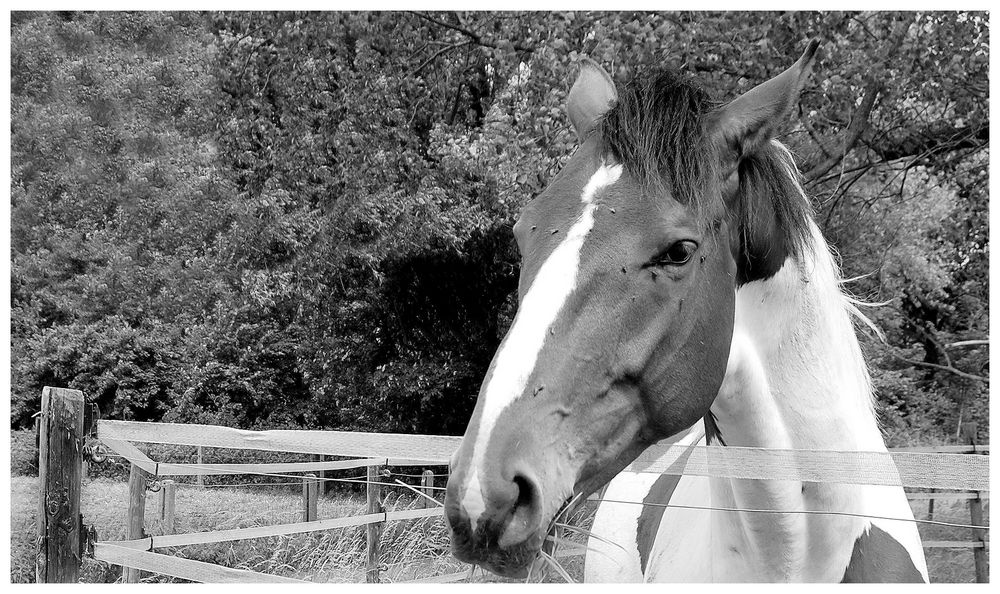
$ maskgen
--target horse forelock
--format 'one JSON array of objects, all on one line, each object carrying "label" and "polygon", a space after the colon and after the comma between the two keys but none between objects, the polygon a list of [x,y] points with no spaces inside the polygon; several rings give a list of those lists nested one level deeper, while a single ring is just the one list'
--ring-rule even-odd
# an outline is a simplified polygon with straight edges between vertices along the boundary
[{"label": "horse forelock", "polygon": [[665,188],[680,202],[700,210],[705,206],[707,185],[715,183],[717,175],[716,157],[706,127],[706,116],[718,106],[707,92],[690,79],[665,68],[651,74],[640,74],[622,87],[615,105],[604,115],[598,126],[603,154],[622,164],[627,172],[636,179],[647,193],[658,196]]}]

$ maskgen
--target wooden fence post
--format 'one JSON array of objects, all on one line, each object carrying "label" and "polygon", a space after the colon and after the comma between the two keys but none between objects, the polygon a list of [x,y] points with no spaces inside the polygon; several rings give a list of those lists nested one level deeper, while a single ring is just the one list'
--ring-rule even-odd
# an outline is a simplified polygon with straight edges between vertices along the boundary
[{"label": "wooden fence post", "polygon": [[[976,583],[988,583],[988,559],[985,547],[986,535],[985,529],[972,529],[973,540],[981,545],[973,550],[976,579]],[[969,499],[970,524],[983,526],[982,492],[976,491],[976,499]],[[973,446],[977,445],[978,426],[976,422],[961,423],[961,435],[963,441]],[[974,453],[971,455],[980,455]]]},{"label": "wooden fence post", "polygon": [[163,532],[165,534],[173,534],[175,531],[175,507],[176,483],[172,480],[164,480],[159,495],[160,518]]},{"label": "wooden fence post", "polygon": [[[380,540],[381,534],[384,522],[375,522],[367,525],[367,560],[366,583],[379,583]],[[381,503],[380,472],[381,466],[368,466],[367,471],[367,514],[382,513],[384,509]]]},{"label": "wooden fence post", "polygon": [[315,473],[304,474],[302,482],[303,516],[305,521],[314,521],[318,519],[318,500],[319,482]]},{"label": "wooden fence post", "polygon": [[[430,469],[423,471],[421,478],[421,491],[425,496],[433,498],[434,494],[433,490],[434,484],[434,473]],[[424,509],[432,507],[432,502],[425,498],[422,501]]]},{"label": "wooden fence post", "polygon": [[[130,471],[129,484],[129,502],[127,524],[127,539],[131,540],[143,538],[147,536],[144,529],[144,518],[147,480],[150,474],[133,464]],[[124,583],[138,583],[140,579],[140,570],[132,568],[123,568]]]},{"label": "wooden fence post", "polygon": [[35,578],[37,583],[78,583],[81,560],[80,553],[80,537],[81,525],[80,506],[84,417],[84,397],[81,391],[61,388],[45,387],[42,393],[42,412],[39,423],[39,479]]},{"label": "wooden fence post", "polygon": [[[203,450],[202,446],[197,446],[197,465],[200,467],[203,463]],[[204,481],[202,473],[199,471],[196,478],[196,484],[200,487],[204,487]]]},{"label": "wooden fence post", "polygon": [[[326,470],[318,470],[317,475],[320,483],[319,488],[320,494],[325,496],[329,493],[331,481],[326,480],[330,472]],[[313,454],[310,459],[315,462],[322,462],[327,461],[330,457],[323,454]]]}]

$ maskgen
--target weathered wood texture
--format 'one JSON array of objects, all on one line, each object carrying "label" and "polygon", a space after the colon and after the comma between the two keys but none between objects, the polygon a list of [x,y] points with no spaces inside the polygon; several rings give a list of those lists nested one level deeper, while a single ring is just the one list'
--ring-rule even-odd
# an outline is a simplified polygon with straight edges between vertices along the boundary
[{"label": "weathered wood texture", "polygon": [[159,496],[160,521],[162,528],[163,534],[173,534],[176,528],[175,513],[176,491],[176,483],[172,480],[163,480]]},{"label": "weathered wood texture", "polygon": [[[988,556],[986,550],[987,545],[985,529],[975,528],[971,530],[973,539],[982,545],[973,548],[974,564],[977,583],[989,583]],[[976,492],[977,497],[969,500],[970,520],[972,525],[979,526],[984,525],[981,491]],[[974,447],[978,444],[978,425],[974,422],[961,424],[960,431],[963,441]]]},{"label": "weathered wood texture", "polygon": [[[369,523],[367,529],[367,544],[366,583],[379,583],[380,544],[383,522]],[[381,501],[380,467],[372,466],[367,469],[367,510],[369,514],[378,514],[384,511]]]},{"label": "weathered wood texture", "polygon": [[198,445],[197,450],[196,465],[198,468],[196,472],[196,484],[200,487],[204,486],[204,473],[202,469],[204,465],[203,462],[203,447]]},{"label": "weathered wood texture", "polygon": [[[433,489],[434,485],[434,473],[430,470],[424,470],[421,476],[421,492],[427,497],[433,499],[435,494]],[[422,499],[422,507],[428,508],[434,505],[433,501],[426,499]]]},{"label": "weathered wood texture", "polygon": [[[133,464],[130,471],[129,483],[129,500],[127,522],[127,535],[130,540],[142,539],[146,537],[144,522],[146,491],[147,481],[150,475],[139,467]],[[136,568],[125,567],[123,573],[123,582],[128,583],[137,583],[141,580],[140,570]]]},{"label": "weathered wood texture", "polygon": [[303,520],[307,522],[316,521],[318,518],[318,508],[319,482],[315,474],[308,474],[303,477],[302,484]]},{"label": "weathered wood texture", "polygon": [[84,424],[84,397],[82,392],[63,388],[45,387],[42,394],[42,409],[39,424],[39,485],[36,554],[36,583],[74,583],[79,580],[81,519],[80,514],[80,493],[82,477],[82,444]]}]

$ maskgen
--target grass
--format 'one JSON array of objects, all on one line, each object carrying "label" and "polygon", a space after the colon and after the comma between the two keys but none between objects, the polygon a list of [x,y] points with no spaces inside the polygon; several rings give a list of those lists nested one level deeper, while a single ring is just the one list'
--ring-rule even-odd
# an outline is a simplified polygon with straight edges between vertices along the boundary
[{"label": "grass", "polygon": [[[365,581],[366,535],[364,526],[305,534],[163,549],[157,551],[221,565],[317,582],[361,582]],[[202,488],[180,485],[176,497],[177,533],[195,532],[286,523],[301,520],[301,496],[291,487],[252,488]],[[382,582],[396,582],[458,572],[470,569],[448,554],[448,535],[441,517],[386,523],[382,537]],[[11,582],[33,582],[33,555],[38,480],[33,477],[11,477]],[[84,483],[81,507],[86,522],[95,526],[101,542],[126,539],[125,520],[128,496],[125,482],[97,478]],[[925,549],[932,582],[974,582],[972,549]],[[318,512],[320,519],[365,514],[366,504],[362,496],[342,494],[320,498]],[[120,578],[120,568],[86,558],[82,570],[82,581],[93,583],[114,582]],[[970,520],[966,501],[936,501],[934,520],[967,524]],[[971,540],[968,529],[919,525],[924,540]],[[386,509],[410,509],[419,506],[418,497],[400,489],[387,490]],[[158,493],[148,493],[146,504],[147,533],[162,534],[158,519]],[[560,561],[570,577],[578,581],[583,577],[583,558],[573,557]],[[579,509],[571,523],[589,527],[594,506]],[[548,568],[536,572],[535,580],[559,582],[564,578]],[[916,518],[927,518],[927,501],[911,502]],[[154,574],[143,574],[143,582],[171,582],[180,580]],[[473,582],[507,581],[477,570]]]},{"label": "grass", "polygon": [[[364,582],[367,553],[365,526],[294,535],[161,549],[156,552],[237,568],[316,582]],[[176,494],[176,533],[182,533],[252,527],[302,521],[300,492],[288,487],[243,489],[239,488],[201,488],[191,485],[179,485]],[[450,557],[448,533],[441,518],[386,522],[381,539],[381,582],[396,582],[466,571],[471,567]],[[33,554],[37,497],[37,477],[11,477],[11,582],[26,583],[34,580]],[[99,541],[126,540],[127,485],[121,481],[99,479],[85,481],[80,505],[86,523],[96,526]],[[359,495],[340,495],[319,498],[318,511],[319,518],[347,517],[366,513],[366,500]],[[85,558],[80,580],[93,584],[119,581],[121,568]],[[420,498],[401,489],[386,490],[384,506],[390,511],[417,508]],[[158,493],[147,493],[145,513],[148,534],[163,534],[158,517]],[[562,563],[575,579],[582,579],[582,560],[573,558]],[[143,573],[143,582],[174,582],[183,580]],[[472,581],[507,581],[478,571]],[[548,581],[563,581],[558,576],[539,571],[535,577]]]}]

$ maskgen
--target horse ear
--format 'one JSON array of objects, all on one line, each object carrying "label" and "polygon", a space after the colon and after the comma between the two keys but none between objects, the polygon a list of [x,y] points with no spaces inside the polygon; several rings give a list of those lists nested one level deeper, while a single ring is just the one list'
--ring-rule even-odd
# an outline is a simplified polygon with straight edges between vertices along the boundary
[{"label": "horse ear", "polygon": [[599,64],[588,58],[583,58],[580,63],[582,69],[568,95],[567,106],[568,115],[581,143],[592,130],[600,117],[604,115],[617,99],[617,92],[612,78]]},{"label": "horse ear", "polygon": [[819,39],[812,39],[800,59],[791,67],[775,77],[757,86],[721,108],[714,114],[713,121],[714,130],[726,152],[723,158],[735,168],[740,159],[756,150],[775,136],[779,128],[789,117],[812,67],[819,44]]}]

